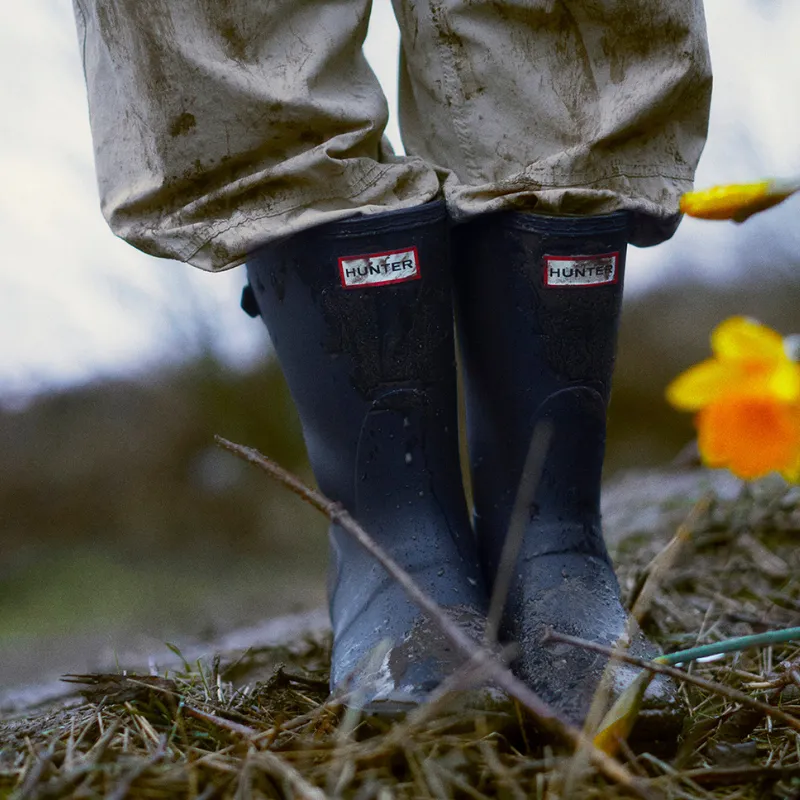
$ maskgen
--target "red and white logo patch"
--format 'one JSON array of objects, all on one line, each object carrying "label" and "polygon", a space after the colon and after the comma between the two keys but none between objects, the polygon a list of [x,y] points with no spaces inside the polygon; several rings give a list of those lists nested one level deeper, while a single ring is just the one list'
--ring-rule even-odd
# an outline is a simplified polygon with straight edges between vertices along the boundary
[{"label": "red and white logo patch", "polygon": [[358,256],[339,257],[338,261],[342,287],[347,288],[355,288],[388,285],[421,278],[419,258],[416,246],[405,249]]},{"label": "red and white logo patch", "polygon": [[619,252],[597,255],[575,256],[544,256],[544,284],[548,287],[583,287],[618,283]]}]

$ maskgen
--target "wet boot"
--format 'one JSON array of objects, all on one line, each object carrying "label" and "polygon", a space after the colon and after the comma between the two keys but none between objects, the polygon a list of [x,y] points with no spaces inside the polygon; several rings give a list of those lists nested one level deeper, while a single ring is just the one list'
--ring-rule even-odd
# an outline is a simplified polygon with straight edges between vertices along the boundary
[{"label": "wet boot", "polygon": [[[243,308],[263,316],[300,416],[310,461],[321,491],[342,503],[388,555],[477,639],[482,635],[486,595],[463,493],[458,446],[451,273],[448,224],[443,204],[431,203],[417,208],[359,217],[321,226],[264,247],[249,258]],[[333,638],[331,688],[357,692],[355,701],[371,712],[400,712],[424,700],[437,685],[464,662],[382,567],[335,524],[330,531],[331,557],[329,596]]]},{"label": "wet boot", "polygon": [[[459,335],[464,351],[468,432],[478,546],[489,587],[495,584],[512,511],[534,431],[542,422],[551,433],[541,478],[524,502],[524,532],[502,617],[501,639],[519,643],[521,653],[514,670],[531,688],[576,724],[584,719],[606,663],[604,657],[561,644],[541,644],[548,628],[612,646],[626,627],[626,614],[620,602],[618,584],[601,534],[600,485],[606,434],[606,412],[610,391],[625,268],[628,216],[623,212],[599,217],[561,218],[508,212],[480,217],[454,229],[454,267]],[[672,696],[663,683],[654,683],[652,705],[672,705]],[[633,670],[622,666],[614,671],[617,690],[633,677]],[[638,654],[651,653],[640,637],[631,649]]]}]

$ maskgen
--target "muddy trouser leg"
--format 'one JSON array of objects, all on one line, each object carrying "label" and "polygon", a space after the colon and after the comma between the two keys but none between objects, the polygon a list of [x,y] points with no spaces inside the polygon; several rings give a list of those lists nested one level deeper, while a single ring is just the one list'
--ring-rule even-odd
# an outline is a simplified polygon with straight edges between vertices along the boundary
[{"label": "muddy trouser leg", "polygon": [[369,0],[198,0],[188,3],[165,0],[73,0],[86,79],[102,210],[114,233],[148,253],[186,261],[207,270],[221,270],[245,262],[247,255],[274,238],[347,216],[415,206],[435,198],[440,193],[440,178],[422,159],[395,157],[382,135],[388,114],[386,100],[361,50],[368,22]]},{"label": "muddy trouser leg", "polygon": [[[678,198],[691,184],[706,132],[710,79],[702,10],[697,2],[460,2],[452,0],[397,1],[403,32],[402,131],[409,150],[451,170],[445,188],[451,214],[458,223],[453,232],[458,321],[466,380],[467,423],[478,543],[488,585],[497,585],[502,551],[533,434],[540,424],[552,433],[541,479],[523,504],[523,541],[508,576],[510,587],[502,617],[501,635],[520,644],[516,673],[564,715],[579,723],[587,712],[605,661],[570,647],[541,644],[548,627],[609,644],[624,632],[626,617],[601,532],[599,506],[606,410],[610,390],[627,244],[652,245],[671,235],[678,223]],[[677,717],[668,685],[653,685],[652,703],[661,707],[662,734]],[[634,673],[618,669],[614,688],[624,685]],[[635,638],[635,650],[651,653],[642,638]]]},{"label": "muddy trouser leg", "polygon": [[557,0],[393,0],[402,34],[400,120],[405,149],[451,171],[444,188],[452,217],[460,220],[485,211],[523,209],[543,214],[595,215],[625,209],[632,211],[631,243],[638,245],[656,244],[677,228],[679,195],[690,188],[706,136],[711,86],[711,75],[701,0],[601,0],[592,3]]},{"label": "muddy trouser leg", "polygon": [[625,208],[634,213],[633,244],[652,244],[670,235],[677,223],[677,197],[689,186],[705,140],[711,80],[700,0],[607,0],[597,3],[394,0],[401,31],[401,126],[408,157],[396,158],[382,136],[388,106],[361,50],[370,0],[234,0],[223,5],[207,0],[186,4],[157,0],[73,0],[87,85],[102,210],[114,232],[142,250],[217,271],[244,262],[248,253],[279,236],[362,211],[368,213],[417,205],[437,196],[441,170],[451,215],[458,218],[504,208],[525,208],[548,214],[599,214]]}]

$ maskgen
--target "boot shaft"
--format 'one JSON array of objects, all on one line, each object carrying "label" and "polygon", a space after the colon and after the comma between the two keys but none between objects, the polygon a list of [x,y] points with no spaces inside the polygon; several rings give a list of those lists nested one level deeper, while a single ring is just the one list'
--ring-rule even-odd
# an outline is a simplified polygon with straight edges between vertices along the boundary
[{"label": "boot shaft", "polygon": [[[355,512],[354,472],[362,424],[370,409],[391,408],[401,414],[403,404],[422,413],[441,434],[445,427],[434,423],[443,408],[456,408],[452,300],[447,224],[443,205],[432,203],[410,211],[392,212],[321,226],[262,248],[248,261],[248,278],[298,409],[311,464],[321,489]],[[450,447],[457,446],[457,431],[449,429]]]},{"label": "boot shaft", "polygon": [[548,426],[551,436],[545,467],[533,498],[526,504],[529,521],[538,531],[524,542],[527,555],[570,550],[606,556],[599,530],[600,481],[605,447],[605,414],[610,393],[624,278],[627,235],[627,213],[590,218],[558,218],[516,213],[493,214],[454,229],[459,335],[464,354],[468,433],[477,529],[489,576],[494,575],[534,430],[542,423]]}]

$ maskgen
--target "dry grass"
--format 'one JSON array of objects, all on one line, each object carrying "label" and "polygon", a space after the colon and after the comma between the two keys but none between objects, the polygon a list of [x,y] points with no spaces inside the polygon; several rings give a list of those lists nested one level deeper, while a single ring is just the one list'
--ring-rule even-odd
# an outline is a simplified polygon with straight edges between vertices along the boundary
[{"label": "dry grass", "polygon": [[[589,768],[576,786],[564,778],[576,764],[567,750],[547,742],[521,712],[515,719],[452,711],[415,726],[411,720],[391,724],[362,719],[327,700],[327,642],[300,638],[293,646],[222,655],[213,664],[185,664],[181,671],[159,676],[87,676],[86,699],[78,705],[53,707],[0,723],[0,798],[90,797],[123,798],[397,797],[612,798],[625,794]],[[713,500],[678,560],[662,578],[645,622],[649,635],[670,651],[741,635],[800,624],[800,490],[767,480],[733,500]],[[677,798],[800,798],[800,735],[759,712],[720,695],[685,684],[686,720],[682,737],[673,753],[647,753],[634,740],[623,756],[645,796]],[[800,646],[788,645],[727,656],[719,661],[694,665],[690,670],[800,717]],[[622,586],[631,600],[640,588],[651,560],[667,543],[663,536],[643,536],[622,541],[617,553]],[[253,675],[272,674],[266,682],[253,682]]]}]

